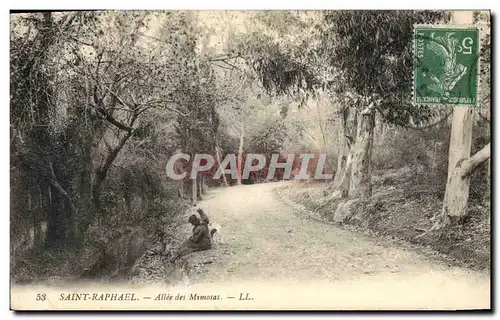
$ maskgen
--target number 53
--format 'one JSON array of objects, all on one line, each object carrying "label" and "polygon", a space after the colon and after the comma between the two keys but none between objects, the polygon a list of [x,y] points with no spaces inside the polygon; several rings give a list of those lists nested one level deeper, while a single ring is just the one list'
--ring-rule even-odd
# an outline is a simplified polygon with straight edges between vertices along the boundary
[{"label": "number 53", "polygon": [[44,293],[38,293],[36,297],[36,301],[45,301],[46,299],[46,294]]}]

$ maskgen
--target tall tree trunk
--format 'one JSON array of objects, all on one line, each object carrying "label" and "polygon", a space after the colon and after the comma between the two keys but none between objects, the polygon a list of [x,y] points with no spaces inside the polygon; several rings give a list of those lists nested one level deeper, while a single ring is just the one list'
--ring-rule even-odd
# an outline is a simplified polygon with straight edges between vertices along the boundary
[{"label": "tall tree trunk", "polygon": [[242,180],[241,182],[242,176],[243,154],[244,138],[244,128],[242,123],[240,131],[240,139],[238,151],[237,164],[237,184],[240,185],[242,184]]},{"label": "tall tree trunk", "polygon": [[462,159],[466,159],[470,157],[471,146],[472,142],[472,109],[468,107],[455,107],[453,112],[452,127],[451,131],[449,152],[448,173],[448,181],[461,158]]},{"label": "tall tree trunk", "polygon": [[[486,204],[491,205],[491,157],[488,161],[487,166],[488,166],[486,180],[486,191],[484,196],[483,201]],[[488,135],[492,136],[491,135],[492,130],[491,129],[491,120],[490,113],[491,103],[488,109],[487,118],[489,126],[488,127]]]},{"label": "tall tree trunk", "polygon": [[381,118],[378,122],[379,128],[380,126],[379,134],[379,138],[375,140],[379,143],[379,144],[384,145],[386,139],[387,131],[387,125],[385,124],[384,123],[382,119]]},{"label": "tall tree trunk", "polygon": [[197,180],[197,195],[199,200],[202,200],[203,192],[203,176],[199,176]]},{"label": "tall tree trunk", "polygon": [[352,160],[352,156],[350,156],[350,152],[356,140],[357,113],[356,109],[351,109],[347,107],[342,112],[342,117],[338,145],[338,153],[337,170],[334,178],[333,185],[335,190],[342,190],[343,197],[348,196],[349,187],[350,171]]},{"label": "tall tree trunk", "polygon": [[[216,164],[215,164],[217,168],[219,168],[221,163],[221,152],[219,142],[219,133],[218,135],[219,129],[219,117],[216,111],[215,106],[212,106],[210,115],[211,115],[211,120],[213,127],[212,126],[214,140],[214,144],[213,146],[215,153]],[[226,175],[224,173],[222,176],[223,182],[225,187],[229,186]]]},{"label": "tall tree trunk", "polygon": [[178,179],[178,195],[181,200],[185,199],[184,198],[184,179],[180,179],[179,181]]},{"label": "tall tree trunk", "polygon": [[348,107],[342,110],[342,117],[340,125],[339,135],[337,143],[337,148],[338,146],[337,153],[338,157],[337,164],[337,168],[333,183],[333,186],[336,190],[340,187],[343,176],[345,172],[349,150],[349,141],[347,135],[347,118],[349,111]]},{"label": "tall tree trunk", "polygon": [[491,201],[491,159],[488,159],[488,163],[487,164],[488,168],[487,175],[487,187],[484,198],[484,202],[486,203],[490,203]]},{"label": "tall tree trunk", "polygon": [[[455,217],[465,215],[467,202],[469,197],[470,179],[464,177],[461,168],[462,163],[470,157],[472,138],[472,126],[473,120],[471,107],[456,106],[453,111],[453,115],[449,151],[448,174],[446,189],[443,204],[443,209],[441,214],[436,222],[436,226],[441,227],[451,222]],[[457,24],[471,24],[473,20],[472,12],[465,11],[463,12],[452,12],[452,23]]]},{"label": "tall tree trunk", "polygon": [[[197,203],[198,199],[198,182],[199,174],[197,174],[193,179],[190,175],[191,185],[191,201],[194,206]],[[193,161],[191,165],[191,172],[198,172],[198,164]],[[191,154],[191,158],[194,158],[196,152],[192,151]],[[190,149],[193,150],[192,146]]]},{"label": "tall tree trunk", "polygon": [[328,144],[326,130],[325,126],[323,122],[323,121],[325,118],[322,114],[320,109],[320,105],[319,101],[316,101],[316,108],[318,116],[318,125],[320,129],[322,136],[322,143],[323,141],[322,148],[324,153],[327,153],[327,148]]},{"label": "tall tree trunk", "polygon": [[[47,65],[50,58],[48,54],[50,47],[53,46],[56,39],[54,21],[51,12],[44,12],[39,33],[40,41],[40,45],[35,48],[35,54],[38,58],[38,66],[31,65],[30,69],[34,73],[41,73],[45,76],[43,78],[42,91],[36,88],[32,88],[36,91],[32,93],[36,100],[36,111],[37,117],[35,120],[33,132],[37,146],[41,152],[41,161],[53,171],[52,163],[52,159],[57,159],[57,156],[53,154],[52,141],[52,137],[49,131],[50,119],[51,97],[54,92],[49,79],[53,78],[49,68],[41,67]],[[59,195],[54,195],[48,206],[48,214],[49,226],[47,244],[49,246],[57,246],[65,243],[67,234],[68,224],[64,211],[70,209],[65,206],[65,202],[63,197]],[[49,189],[51,184],[50,181],[53,177],[43,177],[39,176],[39,180],[43,180],[42,185],[43,189]]]},{"label": "tall tree trunk", "polygon": [[[108,172],[112,164],[125,144],[134,134],[134,130],[130,130],[121,138],[118,144],[108,155],[105,160],[103,165],[97,170],[96,175],[95,181],[92,190],[92,194],[94,209],[94,214],[100,214],[101,208],[100,195],[101,197],[102,186],[107,177]],[[135,117],[131,122],[130,126],[132,126],[135,120]]]},{"label": "tall tree trunk", "polygon": [[[215,154],[217,167],[219,167],[221,162],[221,155],[220,148],[218,144],[218,139],[216,142],[215,150]],[[223,182],[225,187],[227,187],[229,186],[226,175],[224,173],[222,176]]]},{"label": "tall tree trunk", "polygon": [[197,179],[196,177],[193,179],[191,179],[191,190],[192,188],[191,201],[194,206],[196,204],[198,199],[197,192]]},{"label": "tall tree trunk", "polygon": [[352,151],[352,164],[349,189],[349,198],[366,198],[370,197],[372,192],[371,175],[371,159],[375,121],[375,111],[369,107],[358,115],[358,126],[356,142]]},{"label": "tall tree trunk", "polygon": [[[83,142],[83,153],[80,174],[78,180],[78,196],[80,199],[77,205],[87,208],[92,205],[92,179],[93,163],[91,155],[92,149],[92,138],[86,138]],[[91,223],[92,215],[88,211],[90,210],[80,210],[81,214],[76,217],[79,220],[75,230],[77,237],[76,241],[80,242],[84,240],[83,237],[88,227]]]},{"label": "tall tree trunk", "polygon": [[201,190],[203,195],[206,194],[207,188],[206,180],[206,176],[204,176],[206,175],[202,176],[201,183]]}]

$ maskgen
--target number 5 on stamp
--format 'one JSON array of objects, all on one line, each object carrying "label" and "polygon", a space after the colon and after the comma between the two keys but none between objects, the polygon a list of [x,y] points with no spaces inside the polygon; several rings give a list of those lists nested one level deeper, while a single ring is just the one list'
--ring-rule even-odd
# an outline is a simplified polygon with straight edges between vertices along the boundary
[{"label": "number 5 on stamp", "polygon": [[414,29],[414,55],[413,90],[413,104],[420,104],[437,105],[448,104],[466,106],[473,106],[477,104],[478,90],[479,50],[479,29],[475,27],[416,25]]}]

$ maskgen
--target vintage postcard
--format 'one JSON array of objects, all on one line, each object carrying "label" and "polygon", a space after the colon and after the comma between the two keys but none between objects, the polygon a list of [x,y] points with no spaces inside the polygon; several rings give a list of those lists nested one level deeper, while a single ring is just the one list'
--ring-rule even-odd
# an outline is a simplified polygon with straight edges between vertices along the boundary
[{"label": "vintage postcard", "polygon": [[362,11],[161,11],[112,11],[10,12],[10,246],[11,310],[491,310],[491,259],[490,78],[491,54],[490,11]]}]

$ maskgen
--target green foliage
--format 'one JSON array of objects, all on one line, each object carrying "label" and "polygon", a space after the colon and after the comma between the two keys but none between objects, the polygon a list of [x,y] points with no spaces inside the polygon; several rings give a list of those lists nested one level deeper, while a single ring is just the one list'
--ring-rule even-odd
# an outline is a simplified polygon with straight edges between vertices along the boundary
[{"label": "green foliage", "polygon": [[278,119],[262,128],[256,135],[252,137],[248,147],[252,152],[264,154],[270,154],[268,153],[276,152],[281,149],[288,134],[288,129],[282,119]]},{"label": "green foliage", "polygon": [[[230,54],[243,58],[257,75],[257,78],[268,93],[274,95],[296,95],[307,96],[324,85],[322,67],[320,63],[316,51],[316,42],[313,37],[313,32],[305,14],[296,12],[285,12],[279,11],[260,13],[256,16],[255,23],[264,25],[264,30],[256,31],[243,35],[235,45]],[[275,28],[278,24],[282,27]]]},{"label": "green foliage", "polygon": [[333,89],[340,95],[350,92],[372,101],[381,100],[379,110],[386,121],[398,125],[404,125],[412,121],[416,124],[429,120],[434,111],[428,106],[414,106],[410,104],[413,60],[412,53],[412,47],[413,25],[419,23],[433,23],[443,18],[443,13],[434,11],[336,11],[324,13],[325,28],[321,34],[323,46],[319,50],[320,54],[326,55],[328,61],[335,70],[337,76]]},{"label": "green foliage", "polygon": [[[174,215],[180,212],[176,186],[165,181],[164,168],[164,155],[171,153],[176,145],[171,143],[173,132],[166,129],[183,110],[178,106],[191,98],[192,86],[203,87],[203,81],[196,55],[196,32],[189,13],[174,13],[127,11],[119,12],[107,12],[50,13],[13,16],[11,45],[11,170],[16,179],[12,181],[13,194],[12,207],[13,229],[16,233],[12,243],[19,248],[18,254],[46,247],[50,250],[60,245],[72,247],[78,246],[86,235],[85,231],[90,224],[111,224],[120,225],[157,218],[161,215]],[[35,230],[35,235],[43,221],[48,222],[47,241],[37,239],[21,240]],[[95,207],[95,199],[99,199],[99,207]],[[199,82],[191,84],[195,77]]]},{"label": "green foliage", "polygon": [[[290,21],[290,27],[276,31],[280,38],[274,32],[258,31],[244,35],[232,54],[244,58],[258,76],[258,80],[268,92],[279,95],[288,94],[303,97],[302,102],[306,100],[310,94],[316,94],[320,90],[326,89],[335,92],[335,96],[343,101],[348,94],[354,95],[359,102],[360,107],[364,108],[372,101],[381,101],[376,105],[386,122],[398,125],[412,123],[417,125],[430,119],[433,115],[433,109],[427,106],[414,106],[410,105],[413,56],[411,48],[414,23],[432,23],[443,19],[443,12],[433,11],[325,11],[319,19],[313,15],[286,13],[261,13],[259,19],[267,28],[279,22]],[[296,34],[290,35],[293,30]]]},{"label": "green foliage", "polygon": [[[275,92],[279,95],[286,94],[298,94],[300,90],[311,91],[319,86],[320,83],[310,66],[309,56],[308,52],[309,44],[305,40],[299,45],[290,50],[275,42],[271,37],[267,36],[258,35],[250,47],[255,50],[251,53],[253,61],[252,65],[254,69],[259,75],[263,86],[269,92]],[[259,47],[257,51],[254,43],[261,43],[261,47]]]}]

